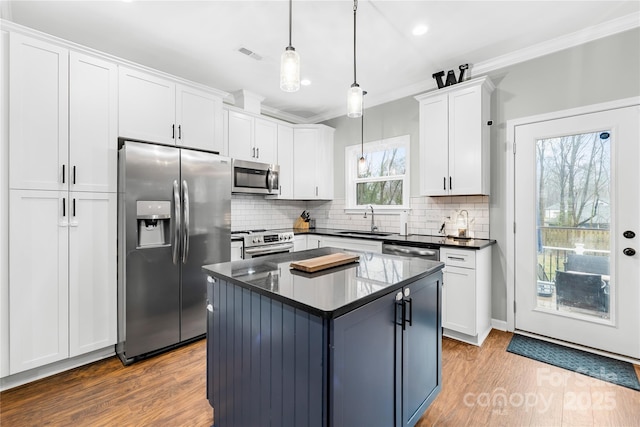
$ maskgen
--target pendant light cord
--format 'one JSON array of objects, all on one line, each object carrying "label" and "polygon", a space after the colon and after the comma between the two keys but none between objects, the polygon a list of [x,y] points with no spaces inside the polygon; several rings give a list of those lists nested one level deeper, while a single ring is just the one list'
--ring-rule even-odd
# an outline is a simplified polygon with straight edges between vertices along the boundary
[{"label": "pendant light cord", "polygon": [[289,47],[292,47],[292,41],[291,43],[292,37],[292,0],[289,0]]},{"label": "pendant light cord", "polygon": [[358,0],[354,0],[354,5],[353,10],[354,16],[353,14],[354,24],[354,85],[357,85],[356,74],[356,15],[358,3]]}]

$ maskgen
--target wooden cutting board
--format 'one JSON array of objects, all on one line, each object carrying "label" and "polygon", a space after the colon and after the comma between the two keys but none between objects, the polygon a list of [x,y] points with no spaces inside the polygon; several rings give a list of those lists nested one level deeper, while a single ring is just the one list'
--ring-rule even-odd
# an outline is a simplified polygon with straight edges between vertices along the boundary
[{"label": "wooden cutting board", "polygon": [[357,255],[341,253],[336,253],[309,259],[292,262],[289,267],[310,273],[358,261],[360,257]]}]

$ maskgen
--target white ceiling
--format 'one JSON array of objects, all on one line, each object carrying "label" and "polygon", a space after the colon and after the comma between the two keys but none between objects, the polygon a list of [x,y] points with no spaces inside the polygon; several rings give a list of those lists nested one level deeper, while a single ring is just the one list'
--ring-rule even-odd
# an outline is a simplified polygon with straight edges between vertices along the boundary
[{"label": "white ceiling", "polygon": [[[295,93],[285,93],[279,90],[279,57],[288,43],[288,1],[119,1],[4,1],[3,18],[113,55],[228,92],[245,89],[265,97],[263,107],[273,115],[300,122],[316,122],[346,113],[346,91],[353,81],[353,1],[293,0],[293,45],[301,56],[301,77],[310,79],[312,84]],[[640,1],[435,1],[359,0],[357,39],[358,46],[357,81],[369,94],[366,101],[369,106],[436,87],[431,74],[441,70],[457,69],[459,64],[472,64],[471,73],[487,69],[487,64],[522,50],[535,57],[550,46],[564,46],[558,40],[583,41],[623,29],[640,26]],[[419,38],[410,32],[418,22],[428,25],[429,31]],[[263,57],[258,61],[237,52],[243,46]]]}]

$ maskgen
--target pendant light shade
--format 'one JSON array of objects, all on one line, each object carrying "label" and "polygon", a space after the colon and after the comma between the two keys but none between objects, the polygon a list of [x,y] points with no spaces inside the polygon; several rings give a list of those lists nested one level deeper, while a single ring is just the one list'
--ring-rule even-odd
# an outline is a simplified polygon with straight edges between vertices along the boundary
[{"label": "pendant light shade", "polygon": [[300,86],[300,59],[299,55],[295,50],[291,43],[292,23],[292,0],[289,0],[289,44],[286,48],[281,57],[280,84],[281,91],[290,92],[295,92],[299,90]]},{"label": "pendant light shade", "polygon": [[[367,170],[367,165],[366,160],[364,157],[364,152],[363,148],[364,140],[364,113],[361,108],[361,156],[358,162],[358,176],[362,176]],[[366,91],[362,91],[362,101],[367,93]],[[360,106],[363,107],[363,102]]]},{"label": "pendant light shade", "polygon": [[357,118],[362,116],[363,92],[357,83],[356,74],[356,22],[357,0],[354,0],[353,12],[354,26],[354,39],[353,43],[354,49],[354,82],[348,90],[347,99],[347,116],[350,118]]},{"label": "pendant light shade", "polygon": [[363,90],[355,83],[348,89],[347,102],[347,116],[351,118],[357,118],[362,116],[363,112]]},{"label": "pendant light shade", "polygon": [[300,86],[300,59],[299,55],[292,46],[288,46],[281,56],[280,89],[286,92],[295,92],[299,90]]}]

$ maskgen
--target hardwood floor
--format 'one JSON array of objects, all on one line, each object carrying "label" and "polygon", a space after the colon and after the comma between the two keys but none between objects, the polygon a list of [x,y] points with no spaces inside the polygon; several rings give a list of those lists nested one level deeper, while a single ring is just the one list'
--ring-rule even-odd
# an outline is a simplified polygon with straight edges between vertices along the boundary
[{"label": "hardwood floor", "polygon": [[[640,392],[586,377],[506,352],[512,334],[494,330],[480,348],[445,338],[443,342],[443,390],[419,422],[418,426],[603,426],[629,427],[640,426]],[[0,393],[0,425],[5,426],[210,426],[213,421],[212,411],[206,399],[205,356],[205,341],[201,340],[166,354],[125,367],[115,357]],[[636,372],[640,375],[640,367],[636,366]]]}]

